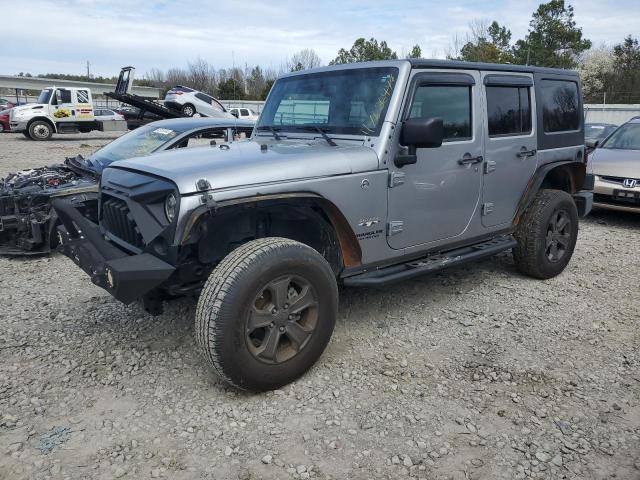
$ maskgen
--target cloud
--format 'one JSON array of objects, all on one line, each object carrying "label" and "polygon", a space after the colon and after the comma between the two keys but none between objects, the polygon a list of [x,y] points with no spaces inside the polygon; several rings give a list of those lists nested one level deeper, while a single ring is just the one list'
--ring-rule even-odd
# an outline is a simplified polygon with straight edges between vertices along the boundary
[{"label": "cloud", "polygon": [[[498,21],[512,30],[515,40],[525,35],[533,11],[539,2],[527,0],[460,1],[455,4],[431,1],[374,2],[361,0],[329,0],[320,2],[245,0],[241,3],[226,1],[213,2],[160,0],[152,2],[77,0],[31,0],[26,3],[13,2],[3,7],[3,17],[11,20],[3,25],[3,37],[8,40],[0,52],[1,73],[12,74],[22,71],[34,73],[58,72],[83,73],[86,61],[90,60],[94,74],[115,75],[121,66],[132,64],[143,73],[155,68],[166,69],[173,66],[184,66],[188,61],[201,57],[219,68],[259,64],[266,67],[278,67],[293,53],[304,48],[314,48],[326,63],[334,57],[340,48],[348,48],[357,37],[373,37],[387,41],[392,48],[400,53],[409,51],[414,44],[419,43],[425,55],[443,57],[456,33],[463,38],[471,20],[479,18]],[[582,0],[575,3],[577,23],[595,44],[619,42],[626,34],[640,32],[640,4],[630,1]]]}]

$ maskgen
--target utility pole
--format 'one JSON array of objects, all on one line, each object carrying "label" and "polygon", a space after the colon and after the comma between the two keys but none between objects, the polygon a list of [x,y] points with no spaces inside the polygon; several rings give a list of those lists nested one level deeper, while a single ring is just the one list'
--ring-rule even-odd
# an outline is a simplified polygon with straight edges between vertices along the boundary
[{"label": "utility pole", "polygon": [[87,73],[87,80],[90,81],[90,63],[87,59],[86,65]]}]

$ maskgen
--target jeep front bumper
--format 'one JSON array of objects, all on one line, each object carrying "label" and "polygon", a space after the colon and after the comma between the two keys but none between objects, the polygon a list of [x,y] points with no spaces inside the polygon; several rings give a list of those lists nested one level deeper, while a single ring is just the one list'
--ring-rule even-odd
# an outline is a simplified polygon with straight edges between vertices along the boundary
[{"label": "jeep front bumper", "polygon": [[79,211],[66,201],[58,199],[53,201],[52,205],[62,223],[58,228],[59,250],[66,256],[70,258],[89,275],[93,283],[104,289],[121,302],[128,304],[145,295],[168,279],[175,270],[173,266],[148,253],[132,255],[118,248],[104,238],[98,226],[83,216]]}]

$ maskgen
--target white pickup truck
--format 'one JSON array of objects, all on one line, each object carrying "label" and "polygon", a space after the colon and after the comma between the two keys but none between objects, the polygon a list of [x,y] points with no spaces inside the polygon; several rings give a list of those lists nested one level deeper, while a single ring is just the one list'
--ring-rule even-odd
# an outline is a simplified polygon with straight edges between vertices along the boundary
[{"label": "white pickup truck", "polygon": [[53,86],[42,90],[36,103],[16,107],[11,111],[10,122],[11,131],[21,132],[28,138],[35,140],[49,140],[53,133],[85,133],[96,130],[101,131],[127,131],[126,120],[96,120],[94,113],[91,91],[87,88],[74,88],[70,87],[62,88]]}]

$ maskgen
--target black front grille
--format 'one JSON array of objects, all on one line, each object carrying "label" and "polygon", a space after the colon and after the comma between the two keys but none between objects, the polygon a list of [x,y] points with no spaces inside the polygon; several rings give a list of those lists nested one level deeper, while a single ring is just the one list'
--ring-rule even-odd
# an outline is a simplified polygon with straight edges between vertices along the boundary
[{"label": "black front grille", "polygon": [[137,248],[143,248],[144,244],[142,236],[137,226],[125,201],[104,194],[102,201],[102,225],[107,231],[120,239]]}]

